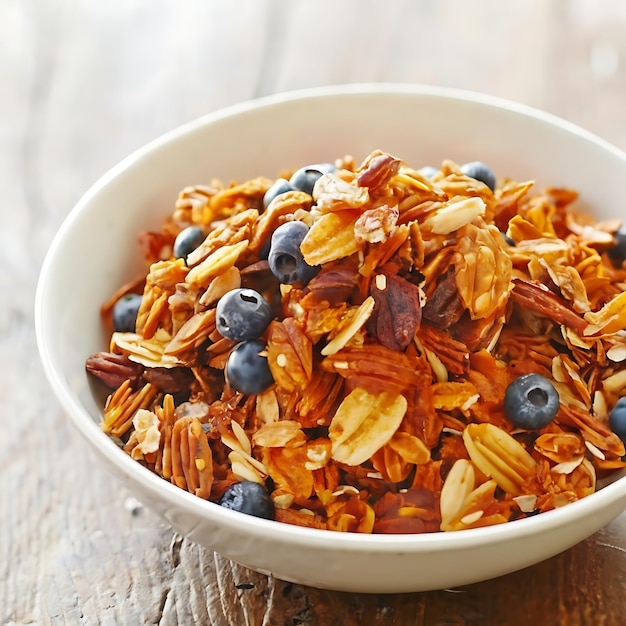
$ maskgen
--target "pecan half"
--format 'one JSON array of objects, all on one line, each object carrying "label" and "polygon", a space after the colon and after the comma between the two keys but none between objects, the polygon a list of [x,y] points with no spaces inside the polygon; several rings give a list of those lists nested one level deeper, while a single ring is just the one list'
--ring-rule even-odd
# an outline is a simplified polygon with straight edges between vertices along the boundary
[{"label": "pecan half", "polygon": [[398,173],[402,161],[394,157],[389,154],[378,151],[374,151],[362,165],[358,174],[357,180],[359,187],[367,187],[371,189],[378,189],[382,187]]},{"label": "pecan half", "polygon": [[511,299],[518,304],[529,309],[538,314],[552,320],[560,325],[568,327],[580,334],[587,328],[587,322],[577,313],[560,297],[542,285],[519,279],[513,279],[514,287],[511,293]]},{"label": "pecan half", "polygon": [[125,380],[130,380],[133,387],[135,387],[141,375],[144,368],[141,364],[132,362],[126,355],[118,354],[107,352],[99,352],[89,356],[86,361],[86,370],[91,374],[103,382],[108,388],[113,389],[120,387]]}]

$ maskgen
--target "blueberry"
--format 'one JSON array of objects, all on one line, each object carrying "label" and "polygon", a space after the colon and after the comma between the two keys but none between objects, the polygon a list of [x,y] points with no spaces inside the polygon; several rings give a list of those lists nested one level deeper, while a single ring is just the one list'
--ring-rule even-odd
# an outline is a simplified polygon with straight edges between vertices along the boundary
[{"label": "blueberry", "polygon": [[266,209],[272,201],[277,197],[283,194],[295,189],[287,180],[283,178],[278,178],[275,182],[265,193],[263,199],[263,205]]},{"label": "blueberry", "polygon": [[500,233],[505,243],[510,246],[515,246],[516,244],[514,240],[505,233],[504,232],[500,231]]},{"label": "blueberry", "polygon": [[610,259],[617,267],[621,266],[626,259],[626,229],[621,228],[614,234],[614,245],[607,252]]},{"label": "blueberry", "polygon": [[245,288],[231,290],[221,297],[216,306],[216,328],[223,336],[238,341],[257,338],[261,336],[269,324],[273,316],[269,303],[261,294],[254,290]]},{"label": "blueberry", "polygon": [[279,281],[286,284],[301,283],[305,284],[319,272],[320,266],[311,266],[306,263],[299,247],[310,228],[301,221],[292,221],[284,223],[276,229],[272,235],[268,258],[270,269]]},{"label": "blueberry", "polygon": [[609,415],[609,425],[612,431],[626,444],[626,397],[622,397],[617,402]]},{"label": "blueberry", "polygon": [[113,307],[112,314],[112,320],[115,332],[135,332],[137,314],[142,301],[142,296],[134,293],[130,293],[123,296],[116,301]]},{"label": "blueberry", "polygon": [[512,382],[506,389],[504,400],[504,410],[506,417],[514,426],[529,430],[538,430],[549,424],[555,418],[560,406],[560,399],[558,393],[552,383],[542,375],[532,373],[521,376]]},{"label": "blueberry", "polygon": [[439,171],[438,169],[432,166],[428,165],[426,165],[418,170],[421,175],[428,179],[430,179],[434,177]]},{"label": "blueberry", "polygon": [[294,188],[309,194],[312,195],[314,186],[316,182],[323,174],[331,172],[335,169],[334,165],[329,163],[324,163],[320,164],[314,164],[306,166],[296,171],[289,180],[289,184]]},{"label": "blueberry", "polygon": [[193,226],[189,226],[178,233],[173,246],[173,254],[175,258],[182,258],[186,260],[187,256],[197,248],[205,240],[205,234],[199,227]]},{"label": "blueberry", "polygon": [[226,490],[219,502],[219,504],[225,508],[265,519],[274,519],[274,505],[264,486],[255,482],[245,480],[233,484]]},{"label": "blueberry", "polygon": [[225,378],[231,388],[246,395],[251,395],[260,393],[272,385],[274,381],[268,363],[267,357],[260,354],[266,349],[266,345],[260,340],[255,339],[239,343],[231,351],[228,357],[225,368]]},{"label": "blueberry", "polygon": [[496,180],[495,175],[491,169],[484,163],[480,161],[472,161],[461,166],[462,173],[469,177],[473,178],[484,183],[493,191],[495,190]]}]

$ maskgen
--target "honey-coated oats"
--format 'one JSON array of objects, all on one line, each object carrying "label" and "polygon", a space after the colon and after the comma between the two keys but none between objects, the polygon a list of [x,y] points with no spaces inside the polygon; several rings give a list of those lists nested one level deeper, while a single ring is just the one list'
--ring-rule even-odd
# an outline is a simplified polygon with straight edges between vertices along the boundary
[{"label": "honey-coated oats", "polygon": [[[109,350],[88,357],[86,368],[110,389],[101,426],[136,460],[176,486],[216,503],[233,483],[246,479],[267,486],[279,521],[315,528],[366,533],[413,533],[457,530],[502,523],[558,507],[590,494],[604,474],[626,466],[624,443],[608,426],[608,414],[626,390],[626,269],[609,256],[620,221],[597,222],[576,210],[576,193],[562,188],[533,192],[533,182],[500,181],[494,192],[447,160],[431,179],[398,158],[377,149],[358,166],[346,156],[316,182],[312,196],[299,190],[281,194],[264,207],[263,196],[274,181],[263,177],[224,186],[219,180],[184,189],[159,232],[142,232],[139,237],[148,272],[121,287],[101,309],[108,326],[114,301],[126,292],[144,293],[134,332],[112,332]],[[217,332],[215,306],[224,293],[243,287],[254,288],[271,303],[274,317],[262,337],[273,384],[259,394],[246,396],[232,388],[224,377],[224,365],[237,342]],[[507,387],[520,376],[533,373],[549,379],[561,399],[555,419],[537,432],[514,427],[505,414],[503,400]],[[297,219],[310,227],[300,246],[305,263],[320,270],[307,284],[279,284],[265,260],[272,233],[280,225]],[[183,228],[200,227],[207,237],[185,260],[172,258],[173,240]]]}]

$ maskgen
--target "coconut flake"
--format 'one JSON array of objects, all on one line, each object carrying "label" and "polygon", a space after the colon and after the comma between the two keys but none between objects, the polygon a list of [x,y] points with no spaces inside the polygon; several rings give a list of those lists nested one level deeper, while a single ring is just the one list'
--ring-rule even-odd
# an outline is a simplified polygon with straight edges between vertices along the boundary
[{"label": "coconut flake", "polygon": [[537,497],[536,495],[528,494],[514,497],[513,499],[516,503],[521,511],[525,513],[529,513],[534,511],[536,505]]},{"label": "coconut flake", "polygon": [[584,458],[584,454],[570,461],[563,462],[556,465],[551,469],[552,472],[558,474],[569,474],[573,472],[582,462]]}]

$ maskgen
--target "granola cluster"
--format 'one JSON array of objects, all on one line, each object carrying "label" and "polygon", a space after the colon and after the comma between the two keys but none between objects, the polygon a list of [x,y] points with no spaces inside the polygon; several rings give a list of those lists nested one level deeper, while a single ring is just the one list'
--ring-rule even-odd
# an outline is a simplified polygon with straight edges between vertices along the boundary
[{"label": "granola cluster", "polygon": [[[264,209],[263,196],[274,181],[261,177],[238,184],[184,188],[160,232],[141,233],[140,242],[149,270],[123,287],[102,308],[108,324],[113,302],[127,292],[143,293],[135,332],[112,332],[109,351],[89,356],[86,367],[111,389],[101,426],[129,455],[178,487],[216,503],[233,483],[246,480],[266,485],[279,521],[315,528],[364,533],[414,533],[457,530],[502,523],[558,507],[592,493],[601,474],[626,466],[624,443],[608,428],[608,413],[626,390],[626,270],[608,256],[620,222],[597,222],[575,211],[576,193],[559,188],[533,193],[532,182],[501,181],[494,191],[447,160],[431,179],[392,155],[376,150],[359,165],[346,156],[316,182],[312,195],[294,189],[278,196]],[[216,331],[216,304],[226,292],[250,286],[271,302],[274,317],[264,334],[265,352],[274,383],[259,395],[242,395],[224,381],[224,365],[236,342]],[[557,415],[547,426],[536,432],[513,427],[502,408],[506,389],[519,376],[538,373],[550,380],[561,398]],[[277,226],[295,219],[310,227],[300,247],[306,263],[322,268],[306,285],[280,285],[267,266],[267,245]],[[174,237],[189,225],[201,227],[207,238],[184,260],[172,256]]]}]

